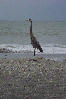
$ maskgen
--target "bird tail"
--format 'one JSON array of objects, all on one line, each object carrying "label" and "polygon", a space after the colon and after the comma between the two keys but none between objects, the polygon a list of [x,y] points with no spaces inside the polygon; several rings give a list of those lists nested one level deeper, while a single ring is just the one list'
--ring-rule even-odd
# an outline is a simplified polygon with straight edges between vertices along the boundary
[{"label": "bird tail", "polygon": [[40,52],[43,52],[43,49],[41,47],[39,48]]},{"label": "bird tail", "polygon": [[43,52],[43,50],[40,45],[39,43],[38,48],[40,52]]}]

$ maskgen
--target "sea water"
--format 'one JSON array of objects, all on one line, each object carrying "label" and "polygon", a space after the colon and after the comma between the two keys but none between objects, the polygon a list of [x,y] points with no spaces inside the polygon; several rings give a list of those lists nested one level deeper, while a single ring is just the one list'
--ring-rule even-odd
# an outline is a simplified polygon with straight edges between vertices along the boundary
[{"label": "sea water", "polygon": [[[66,54],[66,22],[62,21],[57,22],[53,21],[55,22],[40,22],[34,21],[33,24],[33,28],[32,30],[35,37],[36,37],[40,44],[43,50],[43,53],[48,54]],[[27,51],[32,52],[34,49],[31,44],[30,36],[29,32],[30,28],[30,24],[29,22],[21,21],[0,21],[0,49],[3,48],[8,49],[14,51],[20,52]],[[40,50],[36,50],[37,54],[39,51]]]}]

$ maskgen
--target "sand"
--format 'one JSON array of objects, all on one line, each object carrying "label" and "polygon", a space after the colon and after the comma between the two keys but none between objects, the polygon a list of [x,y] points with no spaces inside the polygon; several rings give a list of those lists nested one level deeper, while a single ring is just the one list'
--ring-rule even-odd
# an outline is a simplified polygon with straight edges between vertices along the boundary
[{"label": "sand", "polygon": [[6,58],[7,55],[6,54],[4,58],[1,58],[0,56],[0,98],[5,99],[21,99],[19,98],[24,99],[50,99],[48,98],[53,99],[65,99],[66,97],[66,60],[62,61],[63,62],[59,61],[56,61],[48,59],[44,59],[43,57],[23,58],[10,58],[10,60],[7,56]]}]

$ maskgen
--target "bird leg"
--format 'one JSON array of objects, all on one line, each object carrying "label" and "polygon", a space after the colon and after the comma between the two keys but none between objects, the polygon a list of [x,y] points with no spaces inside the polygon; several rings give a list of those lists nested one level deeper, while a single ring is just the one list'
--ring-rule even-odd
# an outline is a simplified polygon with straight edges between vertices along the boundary
[{"label": "bird leg", "polygon": [[34,50],[34,57],[35,55],[35,48]]}]

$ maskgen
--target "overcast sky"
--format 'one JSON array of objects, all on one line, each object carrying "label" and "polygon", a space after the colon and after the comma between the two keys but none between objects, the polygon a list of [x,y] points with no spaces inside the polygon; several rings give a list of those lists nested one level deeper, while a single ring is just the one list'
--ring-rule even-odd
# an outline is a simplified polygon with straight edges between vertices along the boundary
[{"label": "overcast sky", "polygon": [[50,20],[66,20],[66,0],[0,0],[0,20],[23,20],[27,17],[32,17],[33,20],[43,20],[41,21],[45,20],[43,21]]}]

